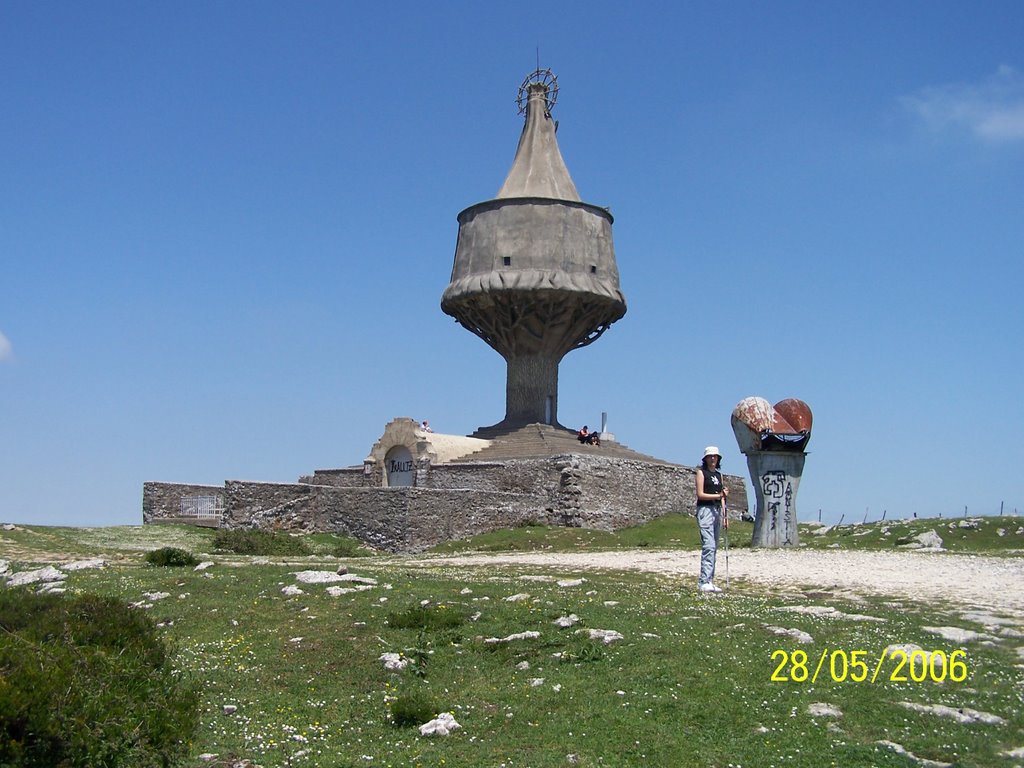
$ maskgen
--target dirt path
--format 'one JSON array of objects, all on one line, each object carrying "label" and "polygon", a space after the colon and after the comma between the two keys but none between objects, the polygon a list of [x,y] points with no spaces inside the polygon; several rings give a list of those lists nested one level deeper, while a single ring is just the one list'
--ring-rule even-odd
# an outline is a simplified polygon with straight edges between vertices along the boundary
[{"label": "dirt path", "polygon": [[[730,578],[777,587],[805,587],[854,594],[892,595],[921,602],[934,601],[972,608],[984,608],[1024,619],[1024,558],[1003,558],[943,553],[907,552],[873,552],[741,549],[731,551],[729,559]],[[413,560],[405,564],[477,566],[498,565],[547,566],[570,572],[591,569],[633,570],[656,573],[679,578],[685,583],[695,587],[699,563],[699,551],[628,550],[606,552],[477,554]],[[725,569],[724,554],[720,549],[716,582],[724,585]]]}]

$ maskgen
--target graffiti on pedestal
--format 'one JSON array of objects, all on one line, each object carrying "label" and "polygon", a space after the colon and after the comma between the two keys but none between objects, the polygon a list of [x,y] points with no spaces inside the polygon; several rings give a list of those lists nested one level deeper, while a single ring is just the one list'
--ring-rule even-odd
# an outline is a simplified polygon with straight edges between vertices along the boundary
[{"label": "graffiti on pedestal", "polygon": [[769,528],[774,537],[775,533],[779,526],[779,519],[781,511],[781,522],[785,545],[793,545],[792,530],[793,486],[792,482],[783,471],[770,471],[764,473],[761,478],[762,491],[768,512]]}]

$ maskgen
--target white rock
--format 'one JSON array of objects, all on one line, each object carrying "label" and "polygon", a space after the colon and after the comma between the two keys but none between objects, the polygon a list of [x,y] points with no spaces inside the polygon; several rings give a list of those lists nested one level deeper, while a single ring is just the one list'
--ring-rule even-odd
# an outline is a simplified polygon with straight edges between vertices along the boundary
[{"label": "white rock", "polygon": [[1003,537],[1007,535],[1007,532],[1005,528],[998,528],[996,532],[998,537]]},{"label": "white rock", "polygon": [[10,565],[8,560],[4,559],[0,559],[0,576],[4,576],[8,573],[10,569]]},{"label": "white rock", "polygon": [[916,548],[934,550],[942,549],[943,541],[934,529],[917,534],[912,538],[910,543],[901,546],[911,548]]},{"label": "white rock", "polygon": [[287,585],[280,591],[284,594],[288,596],[295,596],[304,594],[304,591],[298,587],[294,585]]},{"label": "white rock", "polygon": [[531,687],[538,687],[544,684],[545,680],[544,678],[532,678],[529,683]]},{"label": "white rock", "polygon": [[997,638],[989,634],[977,632],[956,627],[931,627],[923,626],[923,630],[933,634],[936,634],[953,643],[960,644],[978,640],[996,640]]},{"label": "white rock", "polygon": [[41,569],[20,572],[10,576],[6,586],[13,587],[42,582],[52,582],[65,580],[67,575],[51,566],[47,566]]},{"label": "white rock", "polygon": [[425,724],[421,725],[419,730],[422,736],[434,736],[432,735],[447,736],[452,732],[461,728],[461,726],[450,713],[441,713],[434,719]]},{"label": "white rock", "polygon": [[523,632],[511,634],[503,638],[492,637],[484,640],[485,644],[492,644],[510,642],[520,640],[534,639],[541,635],[538,631],[525,631]]},{"label": "white rock", "polygon": [[557,586],[562,587],[572,587],[579,586],[586,582],[586,578],[581,578],[577,579],[573,579],[561,580],[557,582]]},{"label": "white rock", "polygon": [[953,763],[947,763],[918,757],[898,743],[886,740],[880,740],[877,743],[890,749],[898,754],[902,755],[926,768],[952,768]]},{"label": "white rock", "polygon": [[578,623],[581,619],[575,614],[571,614],[569,615],[560,617],[552,622],[552,623],[561,628],[568,628]]},{"label": "white rock", "polygon": [[199,572],[204,571],[216,564],[212,561],[204,561],[197,564],[193,570]]},{"label": "white rock", "polygon": [[827,703],[817,702],[809,705],[807,709],[808,713],[813,717],[842,717],[842,711],[837,707]]},{"label": "white rock", "polygon": [[624,639],[623,635],[616,631],[603,629],[583,629],[577,630],[577,634],[583,633],[587,633],[591,640],[600,640],[606,645],[616,641]]},{"label": "white rock", "polygon": [[795,628],[786,628],[769,625],[764,625],[766,629],[774,634],[782,636],[787,636],[792,638],[798,642],[803,644],[814,643],[813,638],[807,633]]},{"label": "white rock", "polygon": [[143,596],[147,598],[148,600],[153,602],[165,599],[171,596],[166,592],[142,592]]},{"label": "white rock", "polygon": [[830,606],[781,606],[776,610],[812,615],[824,618],[841,619],[856,621],[863,621],[884,622],[885,619],[871,616],[856,614],[848,614],[840,611]]},{"label": "white rock", "polygon": [[411,663],[411,659],[398,653],[389,652],[381,655],[378,659],[384,663],[385,670],[393,671],[401,671]]},{"label": "white rock", "polygon": [[975,520],[962,520],[958,522],[958,527],[962,529],[979,529],[979,521]]},{"label": "white rock", "polygon": [[828,532],[832,530],[832,526],[823,526],[811,532],[812,535],[817,536],[825,536]]},{"label": "white rock", "polygon": [[507,602],[517,602],[525,600],[530,598],[530,593],[519,593],[507,597],[502,599]]},{"label": "white rock", "polygon": [[66,571],[73,571],[89,569],[100,569],[106,567],[106,561],[101,558],[92,558],[90,559],[76,561],[62,565],[62,569]]},{"label": "white rock", "polygon": [[472,589],[468,588],[469,587],[464,587],[461,591],[460,589],[460,594],[465,595],[471,594],[473,593]]},{"label": "white rock", "polygon": [[608,601],[604,601],[603,604],[606,607],[614,607],[620,604],[619,601],[610,600]]},{"label": "white rock", "polygon": [[955,708],[944,705],[926,705],[913,702],[898,702],[901,706],[914,711],[933,714],[951,718],[962,724],[969,724],[977,722],[993,725],[1005,724],[1005,720],[999,716],[968,708]]},{"label": "white rock", "polygon": [[340,574],[332,571],[320,571],[308,570],[294,573],[297,581],[309,584],[320,583],[352,582],[365,584],[376,585],[377,581],[371,578],[361,577],[347,573]]},{"label": "white rock", "polygon": [[527,661],[522,661],[516,665],[516,669],[520,671],[530,670],[530,663]]},{"label": "white rock", "polygon": [[1010,750],[1004,751],[1002,754],[1003,756],[1011,758],[1024,758],[1024,747],[1020,747]]},{"label": "white rock", "polygon": [[236,712],[238,708],[236,705],[223,705],[222,712],[226,715],[230,715]]}]

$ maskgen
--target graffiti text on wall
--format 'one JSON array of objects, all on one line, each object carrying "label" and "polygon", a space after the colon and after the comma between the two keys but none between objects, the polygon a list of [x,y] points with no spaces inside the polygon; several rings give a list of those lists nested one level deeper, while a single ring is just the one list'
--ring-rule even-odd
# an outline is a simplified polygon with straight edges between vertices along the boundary
[{"label": "graffiti text on wall", "polygon": [[793,490],[791,480],[786,476],[785,472],[776,470],[764,473],[761,478],[762,489],[769,515],[770,529],[775,537],[781,511],[781,523],[784,544],[792,546],[793,516],[792,512]]}]

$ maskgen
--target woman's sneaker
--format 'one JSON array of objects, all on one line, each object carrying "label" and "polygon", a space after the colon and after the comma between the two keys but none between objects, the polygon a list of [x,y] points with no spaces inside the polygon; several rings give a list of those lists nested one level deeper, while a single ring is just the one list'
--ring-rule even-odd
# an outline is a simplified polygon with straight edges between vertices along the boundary
[{"label": "woman's sneaker", "polygon": [[703,593],[717,593],[722,591],[722,590],[710,582],[698,585],[698,590]]}]

